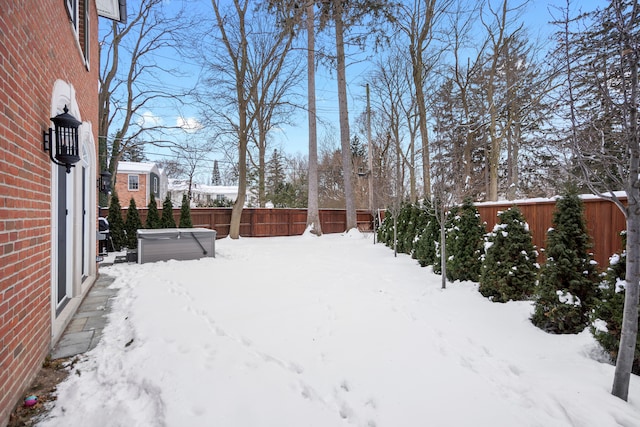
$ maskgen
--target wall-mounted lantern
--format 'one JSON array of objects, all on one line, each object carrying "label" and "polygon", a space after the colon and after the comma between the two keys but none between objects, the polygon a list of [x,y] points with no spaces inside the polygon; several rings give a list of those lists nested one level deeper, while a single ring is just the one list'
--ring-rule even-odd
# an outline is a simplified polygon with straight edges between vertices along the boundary
[{"label": "wall-mounted lantern", "polygon": [[104,170],[106,171],[101,172],[98,181],[98,188],[101,193],[107,194],[110,192],[111,188],[111,181],[112,175],[108,170]]},{"label": "wall-mounted lantern", "polygon": [[[50,119],[54,124],[54,129],[50,129],[43,131],[43,142],[44,150],[49,152],[49,156],[54,163],[66,167],[66,172],[70,173],[71,169],[80,159],[79,153],[78,128],[81,124],[76,118],[69,114],[66,104],[62,113]],[[52,138],[54,134],[55,146],[56,147],[52,147]]]}]

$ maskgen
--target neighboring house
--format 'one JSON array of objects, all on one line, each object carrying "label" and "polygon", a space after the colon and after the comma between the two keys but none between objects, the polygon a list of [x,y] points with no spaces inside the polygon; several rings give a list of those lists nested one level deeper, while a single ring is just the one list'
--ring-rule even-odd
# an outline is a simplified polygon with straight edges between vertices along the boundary
[{"label": "neighboring house", "polygon": [[[197,183],[192,183],[191,188],[191,207],[204,206],[212,206],[215,201],[227,200],[234,203],[237,198],[238,192],[238,186],[219,186],[205,185]],[[170,195],[173,206],[176,208],[181,206],[183,195],[188,194],[189,188],[189,184],[187,180],[174,179],[170,179],[168,191]],[[244,207],[249,207],[253,199],[250,194],[245,197]]]},{"label": "neighboring house", "polygon": [[167,193],[168,186],[168,182],[165,172],[154,163],[140,162],[128,162],[122,161],[118,163],[115,189],[117,193],[122,207],[128,207],[132,197],[135,201],[137,208],[146,207],[149,203],[152,193],[156,200],[156,204],[160,207]]},{"label": "neighboring house", "polygon": [[[0,426],[6,425],[11,411],[37,374],[45,358],[61,335],[84,296],[97,278],[97,178],[99,174],[97,157],[99,56],[97,3],[119,14],[123,0],[20,0],[2,2],[0,9],[0,412]],[[64,126],[68,131],[49,134],[49,128],[60,129]],[[57,161],[70,166],[60,166],[51,160],[50,152]]]}]

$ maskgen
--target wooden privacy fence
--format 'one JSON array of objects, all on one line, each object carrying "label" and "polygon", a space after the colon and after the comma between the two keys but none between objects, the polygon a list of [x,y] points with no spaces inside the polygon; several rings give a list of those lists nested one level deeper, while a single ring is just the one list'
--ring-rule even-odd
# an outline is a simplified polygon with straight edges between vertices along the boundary
[{"label": "wooden privacy fence", "polygon": [[[609,256],[621,250],[620,232],[626,229],[626,222],[623,213],[611,202],[595,198],[588,198],[583,200],[588,231],[592,239],[594,259],[601,268],[607,268]],[[272,208],[245,208],[241,216],[240,235],[246,237],[261,237],[301,235],[306,227],[307,209]],[[547,229],[551,228],[555,201],[551,200],[520,202],[514,203],[520,208],[530,227],[534,244],[539,249],[545,247]],[[217,230],[217,238],[223,238],[229,235],[231,208],[191,208],[191,217],[193,226]],[[320,209],[319,214],[323,233],[340,233],[346,230],[346,211],[339,209]],[[477,203],[481,220],[487,223],[487,231],[491,231],[496,223],[498,212],[503,211],[515,204],[510,202],[498,203]],[[357,210],[357,225],[360,230],[367,231],[372,230],[372,218],[368,210]],[[143,225],[146,221],[147,208],[140,208],[139,212]],[[173,209],[173,215],[177,225],[180,215],[180,209]],[[101,208],[100,215],[106,217],[109,209]],[[123,219],[125,216],[126,208],[123,208]]]},{"label": "wooden privacy fence", "polygon": [[[622,246],[620,232],[626,229],[626,221],[624,215],[615,204],[609,201],[593,197],[583,198],[585,217],[587,228],[592,240],[594,260],[598,262],[599,268],[603,269],[607,267],[611,255],[621,250]],[[551,200],[523,202],[512,203],[508,202],[502,203],[480,203],[476,205],[481,218],[487,225],[487,231],[492,231],[498,220],[498,212],[506,210],[514,205],[518,206],[530,227],[534,245],[539,249],[546,247],[546,233],[552,226],[553,213],[555,209],[555,201]],[[621,198],[624,202],[627,198]]]},{"label": "wooden privacy fence", "polygon": [[[265,237],[302,235],[306,228],[307,209],[279,208],[244,208],[241,216],[240,235],[244,237]],[[229,235],[232,208],[191,208],[191,219],[194,227],[201,227],[216,230],[217,238],[223,238]],[[319,209],[320,221],[323,233],[337,233],[344,232],[346,228],[346,211],[339,209]],[[357,210],[357,227],[362,231],[372,230],[372,218],[368,210]],[[146,222],[148,208],[138,208],[142,224]],[[173,209],[173,216],[177,224],[179,223],[180,209]],[[106,217],[109,209],[101,208],[100,215]],[[126,218],[126,208],[122,208],[122,218]],[[158,209],[161,216],[163,209]]]}]

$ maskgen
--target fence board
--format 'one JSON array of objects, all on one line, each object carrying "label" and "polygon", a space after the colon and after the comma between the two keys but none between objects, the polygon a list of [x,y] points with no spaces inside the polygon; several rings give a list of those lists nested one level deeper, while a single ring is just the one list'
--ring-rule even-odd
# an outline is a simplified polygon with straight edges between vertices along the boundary
[{"label": "fence board", "polygon": [[[606,268],[610,256],[622,249],[620,232],[626,229],[626,221],[623,214],[614,203],[601,199],[589,199],[583,199],[585,220],[588,232],[591,237],[593,258],[598,264],[601,269]],[[546,246],[546,236],[548,229],[552,227],[553,213],[555,209],[555,201],[546,201],[518,202],[516,204],[522,212],[531,230],[533,243],[538,249],[540,254],[539,262],[544,262],[541,249]],[[479,203],[477,207],[482,221],[487,222],[487,231],[491,231],[497,222],[498,212],[508,209],[514,203]]]},{"label": "fence board", "polygon": [[[588,231],[592,238],[594,258],[602,269],[607,266],[609,257],[614,253],[621,250],[620,232],[626,229],[626,222],[623,214],[614,204],[606,200],[589,198],[584,200],[585,216]],[[246,237],[264,237],[301,235],[306,227],[306,209],[291,209],[245,208],[241,216],[240,235]],[[530,226],[534,245],[539,249],[544,248],[547,230],[552,226],[552,218],[555,207],[555,200],[516,202]],[[229,233],[231,218],[231,208],[191,208],[191,214],[193,226],[217,230],[217,238],[225,238]],[[340,233],[346,230],[346,211],[339,209],[319,209],[319,215],[323,233]],[[481,218],[487,225],[487,231],[491,231],[496,223],[498,212],[508,209],[514,203],[479,203],[477,207]],[[372,230],[372,218],[367,210],[358,210],[357,215],[357,227],[363,231]],[[146,222],[147,208],[140,208],[139,212],[142,223]],[[173,209],[173,217],[179,223],[180,209]],[[107,216],[109,210],[101,207],[100,216]],[[123,208],[123,216],[127,208]]]},{"label": "fence board", "polygon": [[[265,237],[302,235],[306,228],[307,209],[279,208],[245,208],[242,213],[240,224],[240,235],[244,237]],[[232,208],[191,208],[192,226],[216,230],[218,239],[229,235]],[[323,233],[340,233],[346,230],[346,210],[334,209],[319,209],[319,215]],[[357,211],[357,227],[363,231],[372,230],[372,218],[368,210]],[[139,214],[143,225],[146,221],[148,208],[138,208]],[[172,212],[177,225],[179,223],[180,209],[176,208]],[[109,209],[101,208],[100,215],[106,217]],[[126,207],[122,211],[123,218],[126,218]],[[163,209],[159,209],[161,216]]]}]

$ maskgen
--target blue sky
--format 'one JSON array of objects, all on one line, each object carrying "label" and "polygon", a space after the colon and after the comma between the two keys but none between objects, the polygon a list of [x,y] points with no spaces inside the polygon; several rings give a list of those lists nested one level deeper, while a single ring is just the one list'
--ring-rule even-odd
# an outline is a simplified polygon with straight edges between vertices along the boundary
[{"label": "blue sky", "polygon": [[[318,137],[321,141],[326,133],[333,136],[336,146],[339,140],[338,121],[338,104],[335,73],[321,65],[317,68],[316,81],[316,90],[318,114],[320,121],[326,123],[333,123],[332,129],[327,129],[321,122],[318,126]],[[522,18],[530,38],[544,44],[555,29],[548,22],[552,19],[551,14],[560,15],[558,8],[566,7],[566,0],[532,0],[525,7]],[[362,58],[369,55],[369,59],[347,67],[347,84],[350,120],[352,124],[352,134],[355,130],[354,121],[359,114],[365,110],[364,88],[372,71],[376,55],[382,55],[369,52],[358,55]],[[300,110],[293,121],[297,126],[285,126],[272,134],[272,147],[280,149],[290,154],[306,155],[308,149],[307,112]],[[145,120],[158,121],[171,126],[184,124],[186,128],[196,129],[198,125],[198,110],[188,105],[177,107],[169,102],[152,106],[145,113]],[[197,82],[200,68],[193,60],[177,57],[172,53],[158,55],[157,60],[171,67],[178,66],[185,75],[184,79],[172,77],[170,81],[162,82],[165,87],[176,90],[192,88]],[[192,0],[187,3],[194,13],[214,14],[209,0]],[[203,182],[207,181],[214,159],[223,160],[221,153],[212,153],[208,163],[198,178]],[[589,0],[581,2],[576,1],[577,6],[587,10],[607,3],[600,0]],[[167,151],[148,148],[147,153],[149,160],[159,160],[167,155]],[[194,132],[175,132],[176,139],[193,137]],[[164,4],[170,8],[176,7],[182,2],[175,0],[166,0]],[[304,95],[306,91],[306,79],[301,81],[299,92]],[[331,35],[323,35],[322,39],[331,41]],[[496,5],[498,0],[492,0]]]}]

